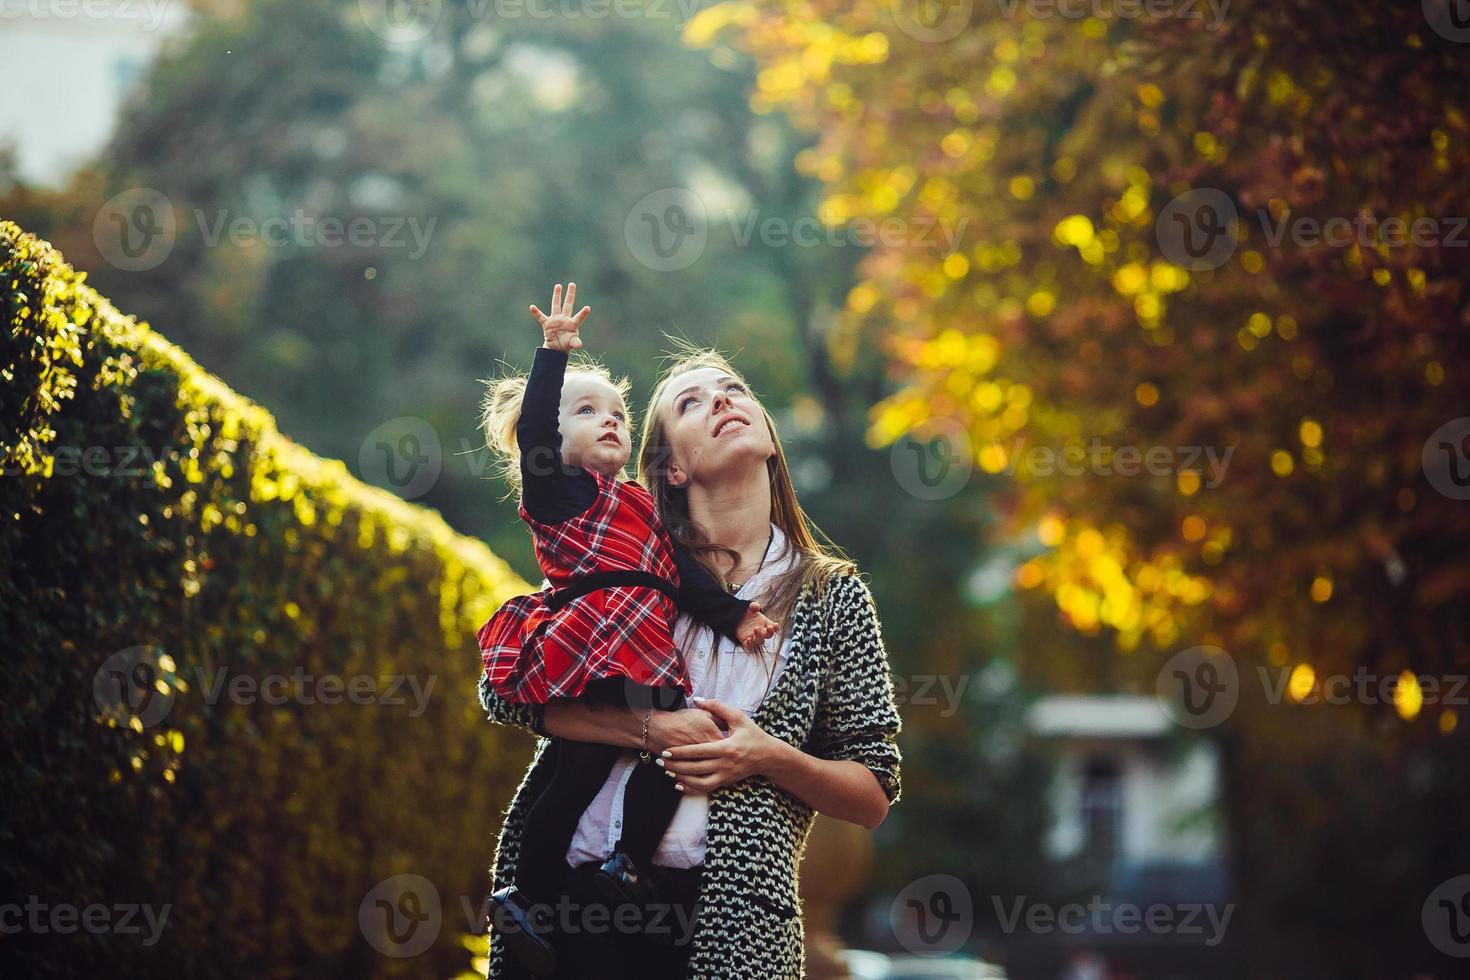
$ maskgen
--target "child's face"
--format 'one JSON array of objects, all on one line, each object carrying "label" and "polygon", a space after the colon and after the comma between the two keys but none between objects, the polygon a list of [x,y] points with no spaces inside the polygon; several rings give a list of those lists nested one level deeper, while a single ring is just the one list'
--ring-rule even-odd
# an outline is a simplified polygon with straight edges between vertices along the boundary
[{"label": "child's face", "polygon": [[628,430],[626,408],[617,390],[601,379],[586,375],[569,375],[563,383],[559,417],[559,428],[562,439],[562,454],[567,463],[615,477],[625,466],[631,454],[631,440]]}]

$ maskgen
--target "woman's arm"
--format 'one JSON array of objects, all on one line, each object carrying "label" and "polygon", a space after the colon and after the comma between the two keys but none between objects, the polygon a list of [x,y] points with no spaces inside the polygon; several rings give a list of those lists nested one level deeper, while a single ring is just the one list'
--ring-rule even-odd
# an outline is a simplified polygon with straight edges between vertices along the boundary
[{"label": "woman's arm", "polygon": [[818,758],[769,735],[772,744],[762,772],[772,782],[818,811],[832,817],[872,829],[880,825],[889,813],[890,800],[873,772],[860,762],[840,760],[836,761]]},{"label": "woman's arm", "polygon": [[[563,702],[546,705],[515,703],[503,699],[491,688],[488,678],[482,672],[479,685],[479,700],[490,721],[523,730],[540,737],[562,737],[570,740],[614,745],[635,750],[642,747],[643,713],[624,708]],[[657,754],[673,746],[709,741],[720,737],[721,731],[707,713],[696,709],[676,711],[653,711],[649,719],[649,749]]]},{"label": "woman's arm", "polygon": [[[645,712],[613,706],[563,702],[545,706],[544,726],[550,735],[578,741],[606,744],[637,750],[643,746],[642,728]],[[720,737],[720,730],[707,713],[693,708],[674,711],[653,710],[649,716],[648,749],[658,754],[672,747],[713,740]]]},{"label": "woman's arm", "polygon": [[834,656],[821,693],[811,735],[800,749],[765,732],[740,711],[712,700],[698,703],[729,725],[729,735],[721,741],[666,750],[663,764],[685,789],[705,792],[752,775],[761,775],[819,811],[872,829],[881,823],[900,792],[900,756],[895,739],[901,727],[875,607],[866,584],[854,576],[841,576],[828,585],[831,614],[826,625]]},{"label": "woman's arm", "polygon": [[542,705],[509,702],[498,695],[490,685],[488,676],[482,671],[480,675],[479,688],[479,701],[489,720],[499,724],[515,727],[541,737],[549,737],[544,727]]},{"label": "woman's arm", "polygon": [[664,751],[658,761],[675,780],[679,789],[706,793],[749,776],[761,775],[821,813],[873,830],[887,817],[890,799],[872,771],[858,761],[821,759],[765,732],[740,710],[713,700],[701,700],[698,705],[720,719],[729,727],[729,734],[716,742],[675,747]]},{"label": "woman's arm", "polygon": [[813,726],[804,749],[822,759],[858,762],[869,768],[890,804],[898,799],[901,789],[900,771],[901,757],[896,740],[902,728],[888,658],[873,597],[866,583],[856,574],[838,576],[828,585],[828,615],[826,625],[833,660],[824,681]]}]

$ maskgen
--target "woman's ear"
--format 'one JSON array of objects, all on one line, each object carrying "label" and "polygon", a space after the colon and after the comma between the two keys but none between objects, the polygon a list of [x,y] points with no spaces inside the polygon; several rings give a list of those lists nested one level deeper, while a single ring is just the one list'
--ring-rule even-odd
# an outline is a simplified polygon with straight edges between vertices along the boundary
[{"label": "woman's ear", "polygon": [[689,481],[688,474],[683,471],[675,462],[670,461],[667,467],[665,478],[670,487],[681,488],[686,487]]}]

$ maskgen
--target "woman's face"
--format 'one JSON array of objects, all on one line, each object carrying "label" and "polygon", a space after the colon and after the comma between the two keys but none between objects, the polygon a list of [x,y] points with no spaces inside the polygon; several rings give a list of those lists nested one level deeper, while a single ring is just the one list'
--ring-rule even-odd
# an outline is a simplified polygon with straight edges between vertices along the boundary
[{"label": "woman's face", "polygon": [[657,407],[671,451],[666,479],[673,486],[686,486],[691,482],[706,484],[721,479],[725,474],[755,464],[763,465],[775,452],[774,442],[762,409],[742,380],[717,367],[698,367],[672,376]]}]

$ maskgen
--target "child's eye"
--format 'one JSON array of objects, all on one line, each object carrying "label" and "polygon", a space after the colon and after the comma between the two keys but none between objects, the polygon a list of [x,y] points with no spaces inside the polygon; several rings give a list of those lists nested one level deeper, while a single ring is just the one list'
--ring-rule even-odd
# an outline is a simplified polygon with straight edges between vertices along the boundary
[{"label": "child's eye", "polygon": [[615,417],[621,421],[626,421],[626,417],[625,413],[619,411],[613,413]]},{"label": "child's eye", "polygon": [[577,414],[581,414],[588,413],[593,411],[592,407],[584,405],[577,410]]}]

